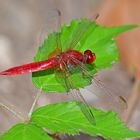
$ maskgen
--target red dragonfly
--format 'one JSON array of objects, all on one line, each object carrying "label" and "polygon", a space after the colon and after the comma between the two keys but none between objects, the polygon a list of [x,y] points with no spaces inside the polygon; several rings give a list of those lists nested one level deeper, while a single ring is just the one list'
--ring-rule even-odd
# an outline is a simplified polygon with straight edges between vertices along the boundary
[{"label": "red dragonfly", "polygon": [[14,75],[30,73],[39,71],[46,70],[52,68],[59,67],[59,70],[66,70],[68,66],[66,68],[66,65],[74,65],[74,66],[78,65],[78,62],[83,63],[91,64],[91,63],[95,61],[96,57],[95,53],[93,53],[89,50],[86,50],[83,55],[81,52],[80,52],[76,50],[68,50],[68,51],[60,53],[60,54],[50,58],[47,60],[42,61],[38,62],[35,62],[18,66],[10,68],[4,71],[0,72],[0,75]]},{"label": "red dragonfly", "polygon": [[[94,125],[96,124],[96,121],[94,115],[91,110],[88,106],[87,103],[82,95],[78,89],[75,89],[75,87],[69,77],[70,77],[71,74],[77,70],[77,69],[81,71],[83,78],[83,79],[87,80],[92,81],[93,77],[93,76],[88,70],[86,66],[86,64],[91,65],[96,59],[96,54],[90,50],[85,50],[84,53],[78,51],[73,49],[77,44],[80,40],[81,38],[88,29],[91,26],[92,22],[85,26],[84,24],[79,27],[79,32],[76,33],[75,37],[71,42],[69,47],[66,51],[62,52],[62,48],[60,39],[61,35],[58,31],[58,33],[56,33],[56,41],[57,46],[55,50],[50,54],[48,59],[43,61],[26,64],[19,66],[13,67],[1,72],[0,71],[0,75],[12,75],[25,74],[50,69],[50,68],[55,70],[56,72],[56,77],[59,76],[59,79],[58,77],[59,80],[61,75],[61,84],[63,80],[63,84],[67,90],[65,91],[69,91],[73,97],[83,102],[84,103],[78,102],[77,102],[81,109],[83,113],[90,122]],[[102,85],[98,82],[93,81],[97,86],[99,83],[100,87]]]}]

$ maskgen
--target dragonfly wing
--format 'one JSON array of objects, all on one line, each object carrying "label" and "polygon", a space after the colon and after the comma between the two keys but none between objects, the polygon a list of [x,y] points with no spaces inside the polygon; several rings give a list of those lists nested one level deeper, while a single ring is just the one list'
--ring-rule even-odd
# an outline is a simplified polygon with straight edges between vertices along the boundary
[{"label": "dragonfly wing", "polygon": [[[55,56],[60,54],[62,50],[61,43],[60,27],[61,25],[61,12],[57,9],[53,9],[55,10],[50,11],[47,13],[45,18],[47,19],[46,24],[45,26],[44,24],[37,38],[38,42],[37,40],[36,46],[40,46],[36,55],[34,59],[36,61],[42,61]],[[47,36],[48,34],[48,38]]]},{"label": "dragonfly wing", "polygon": [[58,32],[60,30],[61,22],[61,12],[57,9],[52,9],[54,10],[49,10],[45,16],[44,18],[46,19],[45,25],[43,25],[40,27],[40,31],[38,32],[37,41],[37,46],[38,46],[43,42],[45,37],[51,32]]},{"label": "dragonfly wing", "polygon": [[58,16],[57,20],[56,31],[55,30],[56,38],[56,48],[49,54],[49,58],[52,57],[59,55],[62,51],[61,38],[60,27],[61,29],[61,14],[60,10],[56,9],[56,12]]},{"label": "dragonfly wing", "polygon": [[76,103],[79,105],[79,106],[81,110],[85,116],[89,121],[91,123],[94,125],[96,125],[96,121],[95,117],[88,104],[82,95],[80,91],[81,90],[73,90],[69,93],[73,96],[74,100],[75,98],[77,101],[81,101]]},{"label": "dragonfly wing", "polygon": [[72,38],[74,38],[68,43],[64,43],[67,44],[67,47],[64,48],[68,49],[72,49],[70,50],[74,49],[74,48],[83,36],[85,35],[89,28],[98,17],[99,15],[98,14],[96,15],[92,18],[92,21],[87,22],[83,22],[79,23],[79,25],[74,31],[72,34]]},{"label": "dragonfly wing", "polygon": [[[77,103],[77,105],[78,105],[85,116],[89,121],[91,123],[94,125],[96,124],[95,118],[91,110],[88,105],[88,104],[78,89],[73,89],[76,87],[73,85],[73,81],[71,81],[71,77],[70,79],[71,74],[68,67],[66,65],[65,70],[61,71],[57,71],[56,78],[65,86],[66,90]],[[59,80],[60,79],[62,80]]]},{"label": "dragonfly wing", "polygon": [[[92,80],[91,84],[87,85],[89,86],[84,87],[89,91],[94,94],[98,97],[99,97],[99,99],[105,102],[108,102],[106,103],[110,105],[110,107],[111,107],[119,112],[121,112],[125,109],[127,108],[127,103],[124,97],[120,96],[117,96],[117,92],[114,90],[113,89],[113,93],[112,93],[110,88],[109,88],[94,76],[93,78],[93,72],[84,64],[78,60],[74,58],[71,57],[71,58],[77,65],[81,70],[83,74],[83,76],[85,76],[91,78]],[[85,79],[83,80],[88,80],[86,79]]]},{"label": "dragonfly wing", "polygon": [[61,11],[57,9],[56,11],[57,11],[58,16],[57,29],[57,49],[58,49],[62,52],[61,39],[60,29],[61,27]]},{"label": "dragonfly wing", "polygon": [[95,94],[96,96],[100,98],[100,100],[101,100],[109,106],[110,106],[111,109],[115,111],[120,112],[120,113],[126,109],[127,109],[127,102],[123,96],[119,95],[117,94],[119,94],[117,90],[116,89],[112,89],[106,86],[105,84],[95,77],[94,77],[92,81],[92,82],[91,86],[87,86],[86,89],[91,92]]}]

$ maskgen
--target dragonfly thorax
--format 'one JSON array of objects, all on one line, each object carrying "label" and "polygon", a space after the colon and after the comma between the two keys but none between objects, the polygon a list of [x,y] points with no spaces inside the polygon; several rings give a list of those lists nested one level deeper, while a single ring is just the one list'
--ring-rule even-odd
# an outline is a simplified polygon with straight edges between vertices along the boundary
[{"label": "dragonfly thorax", "polygon": [[87,50],[83,53],[85,54],[83,54],[80,52],[76,50],[69,50],[67,51],[62,53],[58,56],[57,54],[57,56],[59,60],[58,65],[58,70],[67,70],[65,69],[69,70],[74,68],[72,67],[75,67],[77,65],[81,65],[81,63],[84,63],[91,64],[96,58],[95,54],[90,51],[91,50]]}]

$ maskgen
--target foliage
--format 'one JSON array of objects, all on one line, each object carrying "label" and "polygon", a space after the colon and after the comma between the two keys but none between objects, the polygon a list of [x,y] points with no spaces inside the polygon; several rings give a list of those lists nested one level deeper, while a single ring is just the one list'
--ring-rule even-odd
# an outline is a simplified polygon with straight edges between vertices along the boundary
[{"label": "foliage", "polygon": [[65,102],[63,103],[58,103],[45,106],[39,108],[35,110],[32,114],[30,122],[27,124],[18,124],[14,126],[7,132],[2,136],[0,140],[32,140],[30,139],[37,140],[51,140],[51,137],[47,134],[43,128],[44,128],[50,132],[55,133],[72,135],[76,135],[82,132],[86,133],[92,136],[101,136],[105,138],[119,139],[130,138],[140,137],[140,132],[136,132],[128,129],[118,117],[118,115],[112,111],[104,112],[98,109],[92,108],[91,109],[95,117],[97,125],[92,125],[86,118],[81,111],[80,107],[77,104],[77,102]]},{"label": "foliage", "polygon": [[[14,126],[4,134],[0,138],[0,140],[36,140],[53,140],[51,133],[55,133],[72,135],[76,135],[81,132],[86,133],[92,136],[101,136],[105,138],[112,139],[118,139],[133,138],[140,137],[140,132],[138,132],[128,129],[124,124],[119,118],[117,114],[111,111],[106,112],[90,107],[91,110],[95,117],[96,121],[96,125],[91,124],[84,115],[81,111],[80,107],[78,102],[70,102],[58,103],[45,106],[39,108],[34,111],[30,119],[24,123],[18,124]],[[70,48],[78,51],[83,52],[88,49],[96,53],[97,59],[94,64],[89,67],[89,71],[93,74],[103,69],[111,67],[113,62],[118,62],[118,52],[116,46],[116,42],[114,39],[114,37],[121,33],[136,27],[135,25],[122,26],[118,27],[104,27],[97,24],[86,19],[79,20],[73,20],[70,25],[66,25],[62,26],[60,33],[60,38],[63,52]],[[49,69],[51,70],[47,70],[33,73],[32,79],[35,86],[42,90],[46,92],[65,92],[66,90],[60,82],[56,80],[55,73],[53,69]],[[50,54],[57,48],[57,41],[58,33],[55,32],[50,34],[39,49],[34,59],[36,62],[48,59]],[[84,87],[90,83],[90,81],[85,83],[85,79],[78,79],[79,73],[73,73],[71,78],[75,79],[77,88]]]},{"label": "foliage", "polygon": [[[70,48],[77,50],[83,53],[84,51],[88,49],[95,53],[97,58],[95,62],[90,66],[89,71],[92,71],[92,75],[93,74],[105,68],[108,68],[112,66],[112,63],[118,61],[118,51],[116,47],[116,42],[113,38],[119,34],[128,30],[132,29],[136,27],[135,25],[122,26],[118,27],[106,27],[98,25],[94,22],[90,21],[86,19],[82,19],[80,20],[73,20],[70,25],[66,25],[62,26],[60,34],[61,46],[62,51],[65,51]],[[44,70],[46,71],[41,71],[33,73],[32,81],[35,86],[40,89],[47,93],[50,92],[66,92],[66,90],[64,86],[58,81],[53,70]],[[34,59],[36,61],[40,61],[48,59],[50,54],[57,48],[57,33],[55,32],[49,35],[47,39],[44,40],[44,42],[39,49]],[[80,80],[76,80],[78,81],[74,83],[77,88],[84,87],[90,84],[90,81],[86,82],[79,73],[74,73],[72,76],[71,81],[73,81],[76,79],[82,79]]]}]

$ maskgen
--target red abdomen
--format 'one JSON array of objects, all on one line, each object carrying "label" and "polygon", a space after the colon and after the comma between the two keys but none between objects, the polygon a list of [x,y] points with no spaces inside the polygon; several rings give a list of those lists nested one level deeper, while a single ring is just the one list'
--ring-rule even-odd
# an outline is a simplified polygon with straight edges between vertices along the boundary
[{"label": "red abdomen", "polygon": [[53,57],[55,58],[50,58],[50,59],[38,62],[34,62],[32,63],[26,64],[19,66],[14,67],[4,71],[0,72],[0,75],[12,75],[21,74],[34,72],[43,70],[51,68],[57,65],[58,65],[58,58]]}]

